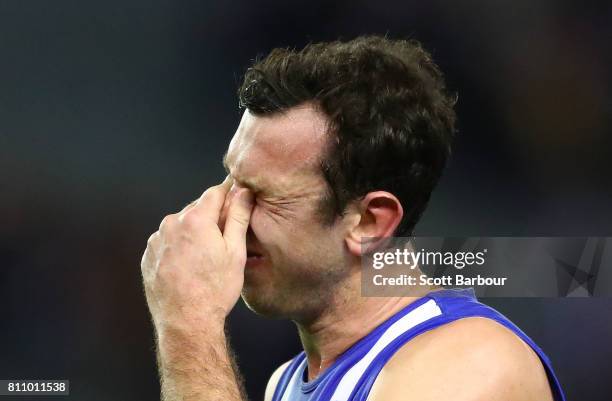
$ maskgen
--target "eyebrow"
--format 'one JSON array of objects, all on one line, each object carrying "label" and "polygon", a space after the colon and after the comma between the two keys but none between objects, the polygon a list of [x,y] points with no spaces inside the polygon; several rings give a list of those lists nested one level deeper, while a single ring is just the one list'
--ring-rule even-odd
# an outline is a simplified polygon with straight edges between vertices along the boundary
[{"label": "eyebrow", "polygon": [[[261,188],[260,188],[251,181],[233,177],[234,180],[250,190],[254,193],[261,192]],[[228,157],[227,158],[228,155],[226,151],[222,159],[222,163],[225,170],[227,174],[231,176],[231,170],[229,166]]]}]

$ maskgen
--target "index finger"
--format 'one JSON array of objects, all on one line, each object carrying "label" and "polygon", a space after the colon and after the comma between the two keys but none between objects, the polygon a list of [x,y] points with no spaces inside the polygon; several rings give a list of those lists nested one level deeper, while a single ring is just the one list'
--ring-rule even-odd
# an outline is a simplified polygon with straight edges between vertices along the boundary
[{"label": "index finger", "polygon": [[232,185],[233,180],[228,175],[221,184],[208,188],[195,203],[189,212],[199,214],[203,217],[211,220],[216,224],[218,223],[221,211],[225,202],[226,197]]}]

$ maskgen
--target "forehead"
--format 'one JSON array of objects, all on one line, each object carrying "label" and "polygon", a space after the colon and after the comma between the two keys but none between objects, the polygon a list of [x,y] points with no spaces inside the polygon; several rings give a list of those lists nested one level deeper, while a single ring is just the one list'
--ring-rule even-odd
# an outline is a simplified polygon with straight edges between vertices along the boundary
[{"label": "forehead", "polygon": [[224,162],[235,178],[249,180],[254,184],[266,177],[271,175],[280,176],[317,171],[321,154],[327,139],[327,119],[323,114],[311,105],[305,105],[292,108],[285,112],[267,116],[255,116],[247,110],[243,115],[239,126],[229,146]]}]

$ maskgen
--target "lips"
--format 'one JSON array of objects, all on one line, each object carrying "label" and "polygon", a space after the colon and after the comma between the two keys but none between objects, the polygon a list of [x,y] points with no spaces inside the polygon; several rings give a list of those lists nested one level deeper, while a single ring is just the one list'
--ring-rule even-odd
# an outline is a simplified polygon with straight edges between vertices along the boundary
[{"label": "lips", "polygon": [[264,256],[259,252],[254,250],[247,249],[247,258],[252,258],[250,257],[257,258]]},{"label": "lips", "polygon": [[247,248],[247,254],[246,267],[250,267],[251,268],[256,266],[261,265],[264,260],[264,258],[263,253],[255,249],[248,247]]}]

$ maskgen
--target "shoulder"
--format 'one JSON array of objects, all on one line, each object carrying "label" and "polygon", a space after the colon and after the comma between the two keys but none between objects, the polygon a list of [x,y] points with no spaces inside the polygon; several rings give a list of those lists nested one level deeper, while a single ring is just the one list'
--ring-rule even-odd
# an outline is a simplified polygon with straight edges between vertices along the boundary
[{"label": "shoulder", "polygon": [[267,384],[265,391],[264,401],[271,401],[275,390],[278,383],[282,375],[282,374],[291,362],[291,359],[278,367],[272,374]]},{"label": "shoulder", "polygon": [[492,320],[478,317],[471,317],[458,320],[422,334],[405,344],[387,363],[378,376],[370,393],[369,401],[399,401],[416,398],[425,401],[454,399],[455,400],[537,401],[553,400],[544,368],[537,354],[513,332],[502,325]]}]

